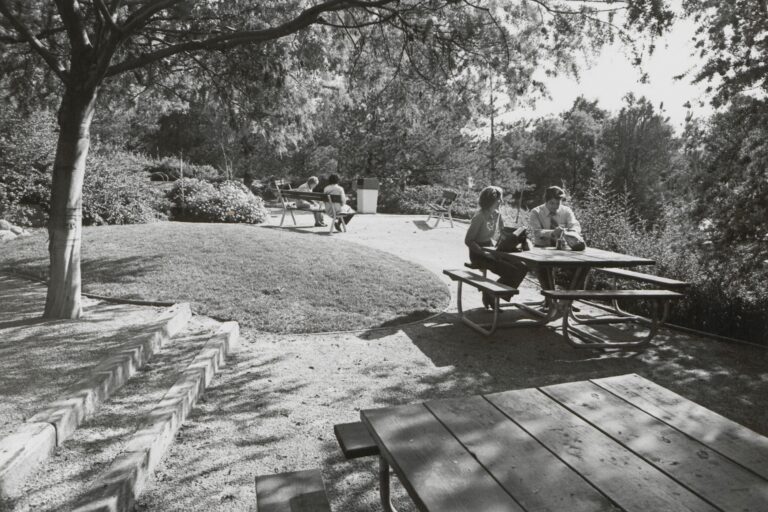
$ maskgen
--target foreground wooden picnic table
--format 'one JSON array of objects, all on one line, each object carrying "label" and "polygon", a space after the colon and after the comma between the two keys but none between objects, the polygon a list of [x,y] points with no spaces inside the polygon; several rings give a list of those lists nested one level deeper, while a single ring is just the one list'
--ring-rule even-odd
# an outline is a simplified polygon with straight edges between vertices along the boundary
[{"label": "foreground wooden picnic table", "polygon": [[387,408],[361,411],[361,417],[379,447],[381,499],[385,511],[393,510],[389,498],[390,465],[420,511],[463,511],[642,511],[646,512],[695,511],[765,512],[768,508],[768,439],[640,376],[632,374],[622,376]]}]

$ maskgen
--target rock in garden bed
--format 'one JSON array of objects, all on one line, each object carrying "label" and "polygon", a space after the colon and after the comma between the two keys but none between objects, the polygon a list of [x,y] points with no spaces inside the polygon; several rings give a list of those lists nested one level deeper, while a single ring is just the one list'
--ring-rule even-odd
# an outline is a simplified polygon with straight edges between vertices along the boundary
[{"label": "rock in garden bed", "polygon": [[6,220],[0,219],[0,242],[14,239],[20,236],[27,236],[31,234],[24,229],[18,226],[12,224]]}]

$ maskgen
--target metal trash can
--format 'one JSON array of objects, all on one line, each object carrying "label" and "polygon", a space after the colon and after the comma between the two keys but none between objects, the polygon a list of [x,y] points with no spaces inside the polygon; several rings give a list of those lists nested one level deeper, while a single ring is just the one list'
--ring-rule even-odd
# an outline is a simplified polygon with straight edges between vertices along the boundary
[{"label": "metal trash can", "polygon": [[377,178],[359,178],[357,181],[357,212],[365,214],[371,213],[375,214],[377,209],[378,192],[379,184]]}]

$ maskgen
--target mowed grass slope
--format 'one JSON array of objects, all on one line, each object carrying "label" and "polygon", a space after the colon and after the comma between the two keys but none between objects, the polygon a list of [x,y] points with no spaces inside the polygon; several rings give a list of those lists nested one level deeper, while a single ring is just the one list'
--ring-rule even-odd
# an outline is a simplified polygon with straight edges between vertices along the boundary
[{"label": "mowed grass slope", "polygon": [[[275,333],[322,332],[359,329],[403,323],[420,319],[442,310],[449,301],[449,290],[434,274],[390,254],[343,241],[343,235],[330,237],[243,225],[165,222],[143,225],[88,227],[83,230],[82,257],[83,292],[118,298],[157,301],[190,302],[195,312],[221,319],[237,320],[244,327]],[[38,230],[33,237],[22,238],[3,244],[0,254],[0,268],[48,278],[47,233]]]}]

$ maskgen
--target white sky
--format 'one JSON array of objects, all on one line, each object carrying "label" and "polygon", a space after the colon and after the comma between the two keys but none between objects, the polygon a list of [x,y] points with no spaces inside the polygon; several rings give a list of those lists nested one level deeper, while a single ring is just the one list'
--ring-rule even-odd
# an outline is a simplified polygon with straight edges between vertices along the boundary
[{"label": "white sky", "polygon": [[[534,108],[516,108],[510,119],[531,118],[558,114],[571,107],[576,97],[582,95],[591,100],[597,99],[599,107],[615,112],[621,108],[623,97],[631,90],[637,97],[644,96],[650,100],[656,108],[662,103],[666,114],[677,131],[681,133],[687,111],[683,104],[690,100],[692,114],[697,117],[705,117],[711,114],[712,110],[704,93],[707,84],[691,84],[689,76],[678,81],[672,78],[700,64],[700,61],[691,56],[694,44],[691,40],[695,29],[691,20],[678,19],[673,27],[664,37],[657,40],[654,55],[645,58],[643,69],[649,76],[648,84],[639,83],[642,71],[632,65],[630,56],[619,43],[603,49],[590,68],[583,68],[580,81],[565,76],[543,79],[549,89],[551,100],[540,99]],[[703,107],[699,106],[700,101],[704,103]]]}]

